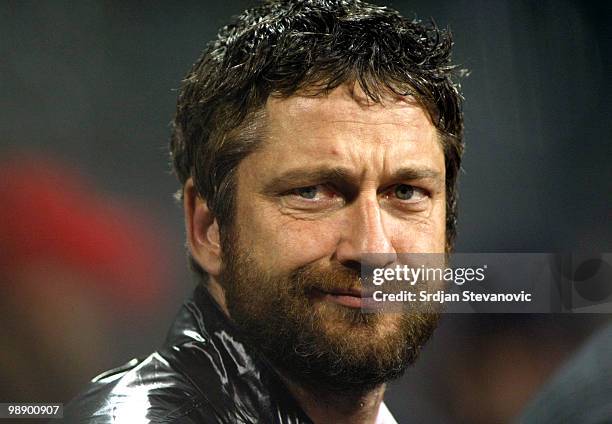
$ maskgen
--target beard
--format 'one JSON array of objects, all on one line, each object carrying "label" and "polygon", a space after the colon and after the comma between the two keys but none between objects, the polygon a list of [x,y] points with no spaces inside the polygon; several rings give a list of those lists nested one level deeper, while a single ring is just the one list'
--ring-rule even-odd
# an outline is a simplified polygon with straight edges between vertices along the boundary
[{"label": "beard", "polygon": [[229,314],[244,340],[259,351],[281,375],[302,386],[334,393],[363,393],[402,375],[408,366],[414,363],[422,347],[434,331],[439,318],[439,313],[414,311],[397,313],[367,312],[319,299],[314,293],[361,287],[361,279],[358,271],[339,264],[326,269],[309,264],[283,274],[265,269],[248,253],[248,249],[241,249],[237,236],[223,241],[223,267],[219,279],[224,291]]}]

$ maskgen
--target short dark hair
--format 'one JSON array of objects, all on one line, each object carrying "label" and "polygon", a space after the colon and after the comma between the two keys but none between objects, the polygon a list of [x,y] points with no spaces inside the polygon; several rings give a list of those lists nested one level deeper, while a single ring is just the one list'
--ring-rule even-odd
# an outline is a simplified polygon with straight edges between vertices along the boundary
[{"label": "short dark hair", "polygon": [[234,214],[235,172],[239,162],[258,147],[258,118],[269,96],[287,97],[296,94],[323,95],[344,83],[357,83],[371,100],[378,102],[387,94],[412,95],[428,113],[438,131],[445,155],[447,204],[446,223],[447,250],[451,250],[456,233],[456,182],[463,150],[463,118],[461,96],[455,78],[460,72],[451,62],[452,39],[449,31],[441,30],[432,22],[409,20],[390,8],[376,6],[357,0],[281,0],[264,2],[261,6],[247,10],[220,30],[216,38],[209,43],[182,83],[179,94],[170,147],[173,167],[182,185],[192,176],[197,191],[217,218],[221,230],[231,223]]}]

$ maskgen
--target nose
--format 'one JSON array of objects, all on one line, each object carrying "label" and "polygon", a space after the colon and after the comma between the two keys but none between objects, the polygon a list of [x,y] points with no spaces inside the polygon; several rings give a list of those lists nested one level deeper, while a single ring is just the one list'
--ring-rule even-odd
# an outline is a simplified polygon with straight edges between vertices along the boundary
[{"label": "nose", "polygon": [[336,257],[339,262],[348,267],[358,270],[364,267],[384,267],[396,261],[397,255],[392,243],[390,235],[385,228],[383,216],[376,194],[372,193],[369,197],[363,193],[346,209],[347,213],[341,238],[336,248]]}]

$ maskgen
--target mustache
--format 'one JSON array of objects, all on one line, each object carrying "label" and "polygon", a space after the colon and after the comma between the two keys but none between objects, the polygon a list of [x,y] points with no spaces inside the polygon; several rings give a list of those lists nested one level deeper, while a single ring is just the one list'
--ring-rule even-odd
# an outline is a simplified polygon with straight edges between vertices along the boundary
[{"label": "mustache", "polygon": [[363,289],[363,280],[359,272],[353,269],[345,267],[341,265],[334,265],[328,269],[322,269],[311,264],[295,269],[290,278],[292,282],[295,290],[302,292],[309,292],[316,290],[327,292],[348,292]]}]

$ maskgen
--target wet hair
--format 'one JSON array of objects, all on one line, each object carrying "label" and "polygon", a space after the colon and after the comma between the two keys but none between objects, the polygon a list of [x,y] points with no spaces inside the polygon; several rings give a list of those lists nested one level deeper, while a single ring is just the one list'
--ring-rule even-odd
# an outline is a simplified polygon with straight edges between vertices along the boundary
[{"label": "wet hair", "polygon": [[437,130],[444,150],[446,169],[446,234],[448,251],[452,248],[456,232],[456,184],[463,148],[463,116],[457,76],[461,73],[451,61],[452,40],[450,32],[438,28],[434,23],[405,18],[393,9],[376,6],[357,0],[281,0],[268,1],[257,7],[245,11],[220,30],[216,38],[209,43],[182,83],[179,93],[170,146],[172,165],[182,185],[192,176],[195,187],[217,219],[221,230],[230,225],[234,214],[235,175],[238,163],[258,147],[261,133],[260,129],[265,102],[271,96],[288,97],[294,95],[324,95],[340,85],[348,83],[359,84],[365,95],[375,102],[380,102],[387,94],[411,95],[428,113]]}]

